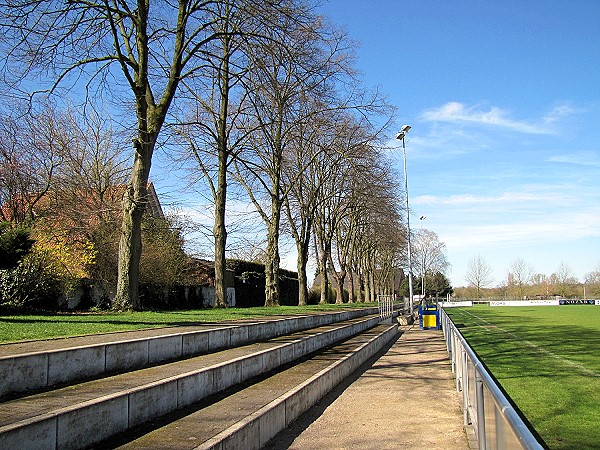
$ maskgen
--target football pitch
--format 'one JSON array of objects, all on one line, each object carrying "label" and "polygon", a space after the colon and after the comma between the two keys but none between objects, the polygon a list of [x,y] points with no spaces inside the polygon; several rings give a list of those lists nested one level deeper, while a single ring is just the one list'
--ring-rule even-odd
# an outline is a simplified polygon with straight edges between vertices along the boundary
[{"label": "football pitch", "polygon": [[447,312],[482,361],[549,449],[600,449],[600,306],[585,305],[563,306],[501,307],[480,306],[460,308],[446,308]]}]

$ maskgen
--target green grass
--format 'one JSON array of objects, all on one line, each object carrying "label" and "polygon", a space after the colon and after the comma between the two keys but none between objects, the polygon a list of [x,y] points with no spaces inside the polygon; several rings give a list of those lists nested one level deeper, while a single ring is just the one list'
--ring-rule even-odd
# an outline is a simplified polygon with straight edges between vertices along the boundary
[{"label": "green grass", "polygon": [[454,308],[446,310],[455,323],[464,325],[460,330],[486,366],[550,449],[600,449],[600,306],[574,305],[570,306],[526,307],[492,307]]},{"label": "green grass", "polygon": [[284,306],[274,307],[207,309],[196,310],[156,312],[152,311],[124,313],[111,313],[107,312],[89,313],[64,313],[29,315],[0,315],[0,342],[12,342],[25,340],[42,339],[152,328],[201,324],[277,315],[304,314],[338,310],[347,308],[377,306],[370,303],[336,305],[332,304],[298,307]]}]

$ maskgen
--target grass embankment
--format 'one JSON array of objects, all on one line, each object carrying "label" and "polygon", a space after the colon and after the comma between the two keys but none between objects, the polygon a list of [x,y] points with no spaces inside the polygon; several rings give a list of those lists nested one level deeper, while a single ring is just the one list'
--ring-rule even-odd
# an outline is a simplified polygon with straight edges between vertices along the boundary
[{"label": "grass embankment", "polygon": [[481,359],[544,441],[550,449],[600,449],[600,306],[573,305],[556,307],[483,307],[447,309],[454,322],[464,324],[460,330]]},{"label": "grass embankment", "polygon": [[334,305],[312,305],[301,307],[284,306],[276,307],[236,308],[224,308],[178,311],[152,311],[121,313],[106,312],[86,313],[72,313],[24,314],[0,315],[0,342],[11,342],[36,339],[43,339],[152,328],[201,324],[268,316],[315,313],[350,308],[376,306],[370,303]]}]

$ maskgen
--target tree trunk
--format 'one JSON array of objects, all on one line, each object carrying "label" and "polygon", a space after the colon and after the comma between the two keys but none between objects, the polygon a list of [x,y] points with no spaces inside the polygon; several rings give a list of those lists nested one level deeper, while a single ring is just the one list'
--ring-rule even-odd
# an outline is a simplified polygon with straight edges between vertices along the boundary
[{"label": "tree trunk", "polygon": [[343,302],[344,281],[345,281],[346,272],[344,268],[341,269],[339,274],[335,269],[331,255],[329,253],[329,258],[330,265],[332,269],[332,275],[335,279],[337,288],[336,291],[336,299],[335,304],[342,304]]},{"label": "tree trunk", "polygon": [[304,243],[297,242],[297,249],[298,253],[297,262],[298,279],[299,287],[299,306],[304,306],[308,304],[308,286],[306,269],[308,258],[308,250],[309,242],[302,242]]},{"label": "tree trunk", "polygon": [[281,213],[281,203],[276,197],[272,201],[272,210],[271,219],[268,225],[267,248],[266,254],[267,258],[265,266],[265,306],[279,306],[279,297],[280,293],[279,286],[279,271],[280,259],[278,246],[279,232],[279,228]]},{"label": "tree trunk", "polygon": [[[218,163],[217,188],[215,202],[215,220],[213,228],[215,251],[215,307],[227,307],[227,296],[225,283],[226,261],[226,257],[225,253],[227,236],[225,220],[226,208],[227,184],[227,161],[228,157],[227,144],[227,130],[226,130],[228,94],[228,73],[226,73],[221,82],[225,84],[225,88],[221,95],[221,105],[219,115],[218,134],[217,141]],[[228,65],[228,59],[225,59],[225,64]]]},{"label": "tree trunk", "polygon": [[229,64],[230,56],[230,38],[224,37],[222,41],[223,48],[222,69],[219,73],[220,89],[220,99],[219,114],[217,126],[217,142],[218,164],[217,187],[215,202],[215,222],[213,228],[215,247],[215,307],[227,307],[227,295],[225,283],[226,261],[225,251],[227,235],[225,222],[227,187],[228,134],[227,128],[230,82]]},{"label": "tree trunk", "polygon": [[327,270],[325,269],[320,268],[320,276],[321,280],[320,289],[320,299],[319,304],[327,304],[328,302],[328,279]]},{"label": "tree trunk", "polygon": [[340,304],[344,303],[344,286],[346,274],[346,271],[342,269],[338,275],[336,280],[338,285],[338,289],[336,297],[336,304]]},{"label": "tree trunk", "polygon": [[274,231],[270,229],[269,232],[267,248],[267,261],[265,265],[265,306],[279,306],[279,265],[278,242],[278,230],[277,235],[273,235]]},{"label": "tree trunk", "polygon": [[366,302],[365,301],[365,281],[363,275],[363,269],[359,267],[358,272],[358,293],[359,301],[362,303]]},{"label": "tree trunk", "polygon": [[367,276],[368,276],[369,292],[369,297],[368,301],[371,302],[375,302],[376,297],[375,288],[376,290],[375,283],[375,275],[373,270],[370,270]]},{"label": "tree trunk", "polygon": [[327,253],[323,246],[321,246],[321,254],[319,260],[319,268],[321,280],[320,304],[328,304],[328,284],[327,261]]},{"label": "tree trunk", "polygon": [[140,261],[142,249],[141,228],[142,218],[147,201],[147,187],[153,150],[155,141],[134,139],[135,155],[131,178],[123,197],[123,219],[121,229],[121,236],[119,244],[119,258],[116,296],[113,305],[113,309],[124,310],[133,309],[139,311],[142,307],[139,294]]},{"label": "tree trunk", "polygon": [[225,253],[227,232],[226,233],[225,217],[226,195],[226,169],[221,170],[221,166],[223,158],[220,152],[219,157],[219,164],[218,187],[215,205],[215,221],[213,229],[215,248],[215,307],[227,307],[226,297],[225,275],[226,269],[226,257]]},{"label": "tree trunk", "polygon": [[364,288],[365,289],[361,291],[361,300],[364,304],[365,301],[369,301],[370,295],[370,291],[369,282],[368,271],[366,275],[361,272],[360,278],[362,279],[361,283]]},{"label": "tree trunk", "polygon": [[350,287],[349,296],[349,303],[356,303],[356,296],[354,288],[354,278],[353,271],[349,269],[348,274]]}]

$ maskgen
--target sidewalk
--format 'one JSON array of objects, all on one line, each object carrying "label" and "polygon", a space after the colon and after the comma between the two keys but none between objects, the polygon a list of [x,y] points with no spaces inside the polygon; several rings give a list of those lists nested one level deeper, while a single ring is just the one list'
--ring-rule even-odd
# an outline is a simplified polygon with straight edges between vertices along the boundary
[{"label": "sidewalk", "polygon": [[332,391],[290,427],[285,430],[264,448],[271,450],[288,449],[443,449],[448,450],[469,449],[469,442],[463,426],[463,417],[442,332],[435,330],[420,330],[417,325],[401,327],[403,334],[384,354],[365,370]]}]

